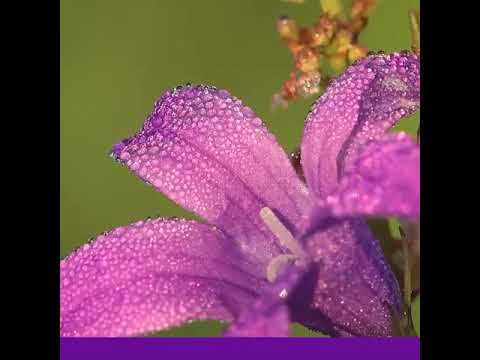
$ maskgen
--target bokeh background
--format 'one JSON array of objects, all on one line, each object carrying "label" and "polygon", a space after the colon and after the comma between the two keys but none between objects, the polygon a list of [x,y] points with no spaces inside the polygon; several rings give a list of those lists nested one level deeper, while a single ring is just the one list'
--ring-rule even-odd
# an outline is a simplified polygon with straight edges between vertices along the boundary
[{"label": "bokeh background", "polygon": [[[288,76],[293,63],[290,53],[277,36],[276,21],[281,14],[296,18],[299,25],[311,25],[320,13],[319,0],[307,0],[301,5],[275,0],[61,0],[61,229],[61,257],[103,231],[151,216],[175,216],[193,218],[193,216],[141,181],[126,169],[115,163],[108,155],[112,145],[139,130],[157,98],[165,90],[186,82],[209,84],[228,89],[258,113],[287,152],[291,152],[299,143],[305,117],[314,98],[298,101],[285,109],[270,110],[271,96]],[[359,40],[371,50],[396,51],[411,48],[407,11],[419,7],[419,0],[378,0],[378,4]],[[212,336],[221,334],[223,325],[216,322],[195,322],[184,327],[154,334],[158,336]],[[415,134],[419,119],[417,115],[402,122],[398,128]],[[293,334],[297,336],[319,336],[298,325],[293,325]],[[417,330],[419,325],[419,298],[414,305],[414,319]]]}]

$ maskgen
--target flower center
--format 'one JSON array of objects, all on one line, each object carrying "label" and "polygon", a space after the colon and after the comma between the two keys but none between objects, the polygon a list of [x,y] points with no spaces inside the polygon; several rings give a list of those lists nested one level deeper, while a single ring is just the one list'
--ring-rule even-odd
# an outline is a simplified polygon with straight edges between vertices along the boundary
[{"label": "flower center", "polygon": [[305,253],[301,245],[298,241],[278,218],[270,208],[265,207],[260,210],[260,217],[269,229],[277,238],[282,246],[288,249],[292,253],[288,254],[282,254],[275,257],[268,263],[266,270],[266,275],[268,282],[274,282],[278,275],[283,268],[290,263],[298,264],[298,262],[305,258]]}]

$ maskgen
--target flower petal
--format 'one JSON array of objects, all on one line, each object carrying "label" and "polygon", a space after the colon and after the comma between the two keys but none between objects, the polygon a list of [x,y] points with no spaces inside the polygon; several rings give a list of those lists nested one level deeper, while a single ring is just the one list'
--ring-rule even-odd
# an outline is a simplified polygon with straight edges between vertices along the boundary
[{"label": "flower petal", "polygon": [[227,91],[205,86],[186,86],[163,94],[139,133],[114,147],[113,154],[139,176],[172,199],[186,208],[195,212],[241,243],[244,252],[265,262],[282,251],[259,217],[260,209],[267,206],[276,211],[280,217],[296,231],[292,224],[297,223],[307,200],[306,189],[295,173],[288,158],[274,138],[263,125],[260,119],[238,99],[230,95]]},{"label": "flower petal", "polygon": [[346,167],[357,154],[358,148],[367,141],[380,137],[403,117],[408,116],[419,108],[420,98],[420,85],[419,60],[416,55],[395,53],[387,55],[373,55],[359,61],[350,67],[328,87],[327,91],[314,105],[307,118],[301,146],[301,154],[303,170],[310,190],[322,199],[334,190]]},{"label": "flower petal", "polygon": [[336,217],[361,215],[386,217],[395,216],[412,220],[418,220],[420,209],[420,148],[406,133],[399,133],[368,144],[352,166],[345,172],[336,191],[322,202],[331,212]]},{"label": "flower petal", "polygon": [[240,315],[239,319],[227,329],[224,335],[228,337],[285,337],[289,335],[289,326],[290,322],[289,317],[288,308],[285,302],[275,301],[269,298],[265,297],[254,302],[251,308]]},{"label": "flower petal", "polygon": [[290,322],[289,309],[289,301],[296,286],[307,273],[303,267],[292,266],[288,266],[280,275],[276,281],[268,285],[264,290],[261,296],[248,308],[243,311],[225,333],[225,336],[234,337],[285,337],[289,335],[289,326]]},{"label": "flower petal", "polygon": [[[305,239],[305,244],[310,255],[321,267],[314,293],[313,300],[310,305],[311,311],[310,315],[301,322],[306,326],[332,335],[383,336],[391,335],[392,318],[390,312],[390,308],[396,311],[400,311],[401,297],[397,281],[385,260],[378,242],[373,236],[367,224],[360,219],[334,221],[327,227],[315,232]],[[326,323],[325,318],[329,319],[334,329]]]},{"label": "flower petal", "polygon": [[157,219],[142,221],[116,229],[98,237],[94,242],[85,245],[61,262],[61,327],[60,332],[62,336],[129,336],[180,325],[186,321],[198,319],[230,320],[255,299],[265,282],[252,275],[258,264],[248,262],[223,234],[211,226],[185,220]]}]

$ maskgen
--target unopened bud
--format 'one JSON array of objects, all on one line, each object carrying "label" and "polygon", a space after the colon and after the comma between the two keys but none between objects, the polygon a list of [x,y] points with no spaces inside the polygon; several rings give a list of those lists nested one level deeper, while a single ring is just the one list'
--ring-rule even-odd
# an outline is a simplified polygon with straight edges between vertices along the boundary
[{"label": "unopened bud", "polygon": [[305,48],[297,55],[296,60],[296,66],[301,72],[305,73],[312,72],[318,70],[319,66],[319,58],[316,52],[309,48]]},{"label": "unopened bud", "polygon": [[351,46],[353,38],[353,33],[345,29],[341,29],[343,30],[338,31],[334,39],[336,47],[339,52],[343,52],[347,50]]},{"label": "unopened bud", "polygon": [[279,18],[277,22],[277,29],[281,39],[288,40],[297,40],[298,38],[298,28],[295,20],[289,18],[284,16],[284,17]]},{"label": "unopened bud", "polygon": [[341,1],[337,0],[320,0],[321,7],[324,13],[325,13],[332,17],[338,16],[342,14],[342,6]]},{"label": "unopened bud", "polygon": [[367,56],[368,50],[368,49],[361,47],[357,45],[354,45],[349,48],[347,56],[348,58],[349,63],[352,63],[358,60]]},{"label": "unopened bud", "polygon": [[330,65],[335,72],[341,72],[345,69],[347,65],[347,61],[346,54],[344,53],[338,53],[336,54],[330,55],[328,58]]},{"label": "unopened bud", "polygon": [[331,40],[335,31],[338,23],[331,18],[327,16],[321,16],[318,23],[317,23],[313,29],[314,34],[317,34],[315,39],[314,37],[315,46],[322,46],[328,44]]},{"label": "unopened bud", "polygon": [[287,42],[287,46],[293,54],[294,58],[296,58],[301,51],[305,48],[305,45],[299,41],[295,40],[290,40],[288,41]]},{"label": "unopened bud", "polygon": [[288,100],[286,101],[296,98],[297,94],[297,85],[296,87],[297,80],[296,76],[294,72],[290,73],[290,78],[283,83],[282,88],[280,93],[283,99]]},{"label": "unopened bud", "polygon": [[303,97],[307,97],[316,94],[320,92],[320,87],[321,75],[317,70],[312,72],[301,75],[297,82],[297,88],[299,95]]}]

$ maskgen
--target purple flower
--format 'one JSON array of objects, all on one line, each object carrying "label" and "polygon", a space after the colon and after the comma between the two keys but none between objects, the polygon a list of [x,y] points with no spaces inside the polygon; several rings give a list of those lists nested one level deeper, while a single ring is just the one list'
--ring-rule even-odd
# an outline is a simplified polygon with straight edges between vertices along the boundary
[{"label": "purple flower", "polygon": [[334,335],[390,335],[392,324],[391,310],[401,311],[401,298],[398,285],[365,221],[365,216],[396,216],[419,221],[419,148],[406,134],[386,135],[387,131],[401,118],[419,109],[419,60],[411,54],[372,55],[353,65],[330,85],[326,93],[316,102],[308,116],[302,143],[302,163],[306,184],[297,176],[287,156],[253,111],[226,91],[206,86],[186,86],[164,93],[138,134],[114,146],[113,155],[141,178],[179,204],[203,218],[206,222],[172,219],[145,220],[106,232],[61,261],[61,336],[129,336],[180,325],[187,321],[205,319],[232,321],[226,336],[287,336],[290,321],[299,322],[310,328]]}]

